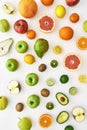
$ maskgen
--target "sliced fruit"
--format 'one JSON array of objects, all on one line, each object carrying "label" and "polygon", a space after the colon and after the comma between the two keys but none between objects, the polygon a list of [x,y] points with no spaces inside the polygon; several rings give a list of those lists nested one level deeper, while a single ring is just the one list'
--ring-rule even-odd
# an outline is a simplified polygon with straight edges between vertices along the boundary
[{"label": "sliced fruit", "polygon": [[82,61],[80,57],[77,55],[72,53],[70,54],[69,54],[64,58],[63,63],[64,67],[68,70],[74,71],[79,69],[81,67]]},{"label": "sliced fruit", "polygon": [[49,86],[53,86],[55,83],[55,79],[53,78],[49,78],[46,80],[46,84]]},{"label": "sliced fruit", "polygon": [[47,40],[42,38],[40,38],[36,40],[34,46],[34,50],[36,54],[39,58],[42,58],[46,52],[47,52],[49,48],[49,44]]},{"label": "sliced fruit", "polygon": [[52,16],[45,15],[43,16],[41,16],[38,21],[38,26],[41,31],[47,33],[49,33],[53,31],[55,26],[55,22],[54,18],[50,17]]},{"label": "sliced fruit", "polygon": [[77,44],[77,47],[81,50],[87,50],[87,38],[85,37],[80,37],[77,41],[76,46]]},{"label": "sliced fruit", "polygon": [[54,108],[54,104],[51,102],[47,102],[46,107],[48,110],[52,110]]},{"label": "sliced fruit", "polygon": [[73,108],[72,113],[73,116],[76,121],[79,122],[79,123],[84,121],[85,117],[85,112],[84,108],[80,107],[81,106],[77,106]]},{"label": "sliced fruit", "polygon": [[7,54],[8,53],[11,46],[13,42],[13,38],[9,38],[1,42],[0,43],[0,56],[3,56]]},{"label": "sliced fruit", "polygon": [[69,94],[74,96],[75,95],[76,95],[78,91],[76,87],[71,87],[69,90]]},{"label": "sliced fruit", "polygon": [[56,54],[57,55],[62,53],[62,47],[59,45],[55,45],[57,46],[54,46],[53,50],[54,54]]},{"label": "sliced fruit", "polygon": [[47,114],[44,114],[40,116],[39,119],[39,125],[44,128],[46,128],[50,127],[53,121],[53,119],[51,115]]},{"label": "sliced fruit", "polygon": [[80,74],[78,78],[79,82],[82,83],[87,83],[87,75],[85,74]]},{"label": "sliced fruit", "polygon": [[52,68],[56,68],[58,65],[58,61],[54,59],[52,60],[51,60],[50,64]]},{"label": "sliced fruit", "polygon": [[2,7],[3,11],[8,14],[12,14],[14,11],[15,10],[13,4],[10,2],[6,2]]},{"label": "sliced fruit", "polygon": [[66,111],[61,111],[58,115],[56,119],[57,123],[62,124],[66,122],[69,118],[69,113]]},{"label": "sliced fruit", "polygon": [[20,83],[18,81],[14,80],[13,80],[9,82],[8,87],[8,88],[11,93],[11,94],[15,95],[19,93],[21,89]]},{"label": "sliced fruit", "polygon": [[56,95],[56,98],[58,102],[62,105],[67,105],[69,102],[69,100],[67,96],[63,93],[62,92],[58,92]]}]

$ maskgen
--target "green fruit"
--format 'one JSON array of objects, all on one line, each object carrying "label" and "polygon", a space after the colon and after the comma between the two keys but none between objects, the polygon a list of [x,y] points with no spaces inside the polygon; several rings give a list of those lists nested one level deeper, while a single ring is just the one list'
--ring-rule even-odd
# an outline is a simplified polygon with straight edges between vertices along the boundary
[{"label": "green fruit", "polygon": [[16,44],[16,51],[19,53],[24,53],[28,50],[28,46],[27,42],[20,40],[22,41],[18,41]]},{"label": "green fruit", "polygon": [[46,80],[46,84],[49,86],[53,86],[55,83],[55,79],[53,78],[49,78]]},{"label": "green fruit", "polygon": [[11,58],[7,60],[6,63],[6,67],[9,71],[13,72],[17,70],[18,68],[18,61],[16,59],[12,58]]},{"label": "green fruit", "polygon": [[69,94],[74,96],[75,95],[76,95],[78,91],[76,87],[71,87],[69,90]]},{"label": "green fruit", "polygon": [[52,110],[54,108],[54,104],[51,102],[47,102],[46,107],[48,110]]},{"label": "green fruit", "polygon": [[4,33],[5,32],[6,32],[10,29],[10,25],[8,21],[9,20],[4,19],[1,19],[0,22],[0,31]]},{"label": "green fruit", "polygon": [[67,125],[64,130],[74,130],[73,126],[69,125]]},{"label": "green fruit", "polygon": [[47,40],[40,38],[41,39],[37,39],[34,45],[34,50],[38,57],[42,58],[45,53],[47,52],[49,48],[49,44]]},{"label": "green fruit", "polygon": [[27,104],[30,108],[34,108],[38,107],[38,106],[40,103],[40,99],[38,95],[33,94],[31,95],[27,98]]},{"label": "green fruit", "polygon": [[39,79],[37,74],[35,73],[30,73],[26,76],[25,81],[27,84],[27,85],[32,86],[36,85],[37,84]]},{"label": "green fruit", "polygon": [[4,110],[7,106],[8,104],[8,100],[6,96],[0,96],[0,110]]},{"label": "green fruit", "polygon": [[64,84],[68,82],[69,78],[68,75],[61,75],[60,80],[60,82]]},{"label": "green fruit", "polygon": [[83,29],[86,33],[87,32],[87,20],[83,22]]},{"label": "green fruit", "polygon": [[50,63],[51,67],[55,68],[59,65],[58,64],[57,60],[52,60]]},{"label": "green fruit", "polygon": [[17,125],[20,130],[30,130],[32,126],[32,124],[31,120],[27,117],[22,117],[22,119],[20,119]]}]

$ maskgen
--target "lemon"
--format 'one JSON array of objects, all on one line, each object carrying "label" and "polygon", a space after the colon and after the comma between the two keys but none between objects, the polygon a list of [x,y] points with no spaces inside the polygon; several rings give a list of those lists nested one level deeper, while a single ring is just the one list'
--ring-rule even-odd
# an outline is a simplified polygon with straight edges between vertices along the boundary
[{"label": "lemon", "polygon": [[33,55],[29,54],[28,54],[24,56],[24,61],[28,64],[33,64],[35,61],[35,57]]},{"label": "lemon", "polygon": [[62,49],[61,46],[57,45],[53,48],[54,55],[55,53],[56,55],[62,53]]},{"label": "lemon", "polygon": [[66,12],[66,10],[64,6],[62,5],[57,5],[55,9],[55,13],[57,17],[62,18],[65,16]]},{"label": "lemon", "polygon": [[83,74],[81,74],[81,76],[80,74],[78,78],[79,82],[83,83],[87,83],[87,75]]}]

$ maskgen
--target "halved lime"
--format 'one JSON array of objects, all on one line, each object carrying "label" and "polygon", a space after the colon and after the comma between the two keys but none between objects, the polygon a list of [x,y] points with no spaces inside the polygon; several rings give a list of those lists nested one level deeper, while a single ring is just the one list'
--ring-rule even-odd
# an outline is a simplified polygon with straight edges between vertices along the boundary
[{"label": "halved lime", "polygon": [[49,78],[46,80],[46,84],[49,86],[53,86],[55,83],[55,79],[53,78]]},{"label": "halved lime", "polygon": [[69,94],[72,95],[76,95],[78,91],[76,87],[71,87],[69,90]]}]

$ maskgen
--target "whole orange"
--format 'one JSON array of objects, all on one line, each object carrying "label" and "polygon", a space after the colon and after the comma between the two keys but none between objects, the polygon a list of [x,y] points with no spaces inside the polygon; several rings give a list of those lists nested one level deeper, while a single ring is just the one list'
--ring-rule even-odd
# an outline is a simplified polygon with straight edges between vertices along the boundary
[{"label": "whole orange", "polygon": [[73,36],[74,32],[72,28],[68,26],[66,26],[62,27],[59,31],[59,35],[61,39],[66,40],[70,40]]},{"label": "whole orange", "polygon": [[28,30],[26,34],[29,39],[34,39],[36,36],[36,32],[33,30]]},{"label": "whole orange", "polygon": [[42,4],[46,5],[44,6],[49,6],[53,4],[54,0],[41,0]]},{"label": "whole orange", "polygon": [[18,4],[18,8],[19,12],[22,16],[26,18],[30,18],[34,17],[38,10],[38,6],[36,2],[33,0],[20,0]]}]

